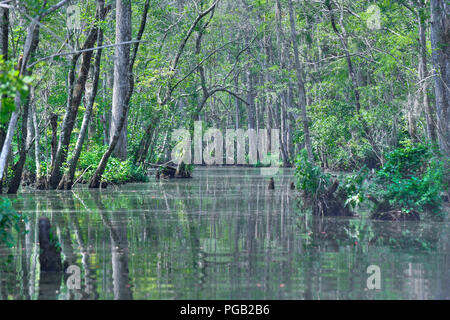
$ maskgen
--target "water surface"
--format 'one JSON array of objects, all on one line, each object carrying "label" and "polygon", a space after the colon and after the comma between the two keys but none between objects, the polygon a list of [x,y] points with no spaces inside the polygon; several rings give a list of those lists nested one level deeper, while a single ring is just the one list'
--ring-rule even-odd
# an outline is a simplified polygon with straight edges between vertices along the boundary
[{"label": "water surface", "polygon": [[[275,178],[275,191],[267,190],[269,178],[260,174],[259,169],[227,168],[197,168],[192,179],[134,184],[94,192],[84,188],[64,192],[24,190],[14,204],[15,209],[28,216],[28,234],[22,237],[13,249],[0,248],[0,299],[450,299],[450,226],[447,220],[396,223],[388,222],[372,222],[357,218],[312,218],[297,206],[297,192],[289,189],[293,176],[293,170],[283,169]],[[36,226],[39,216],[48,216],[59,238],[63,258],[68,264],[78,266],[81,271],[81,289],[69,289],[66,279],[41,273],[39,269],[37,234]],[[371,265],[378,265],[381,271],[381,289],[367,290],[367,268]],[[12,255],[12,262],[5,266],[7,255]]]}]

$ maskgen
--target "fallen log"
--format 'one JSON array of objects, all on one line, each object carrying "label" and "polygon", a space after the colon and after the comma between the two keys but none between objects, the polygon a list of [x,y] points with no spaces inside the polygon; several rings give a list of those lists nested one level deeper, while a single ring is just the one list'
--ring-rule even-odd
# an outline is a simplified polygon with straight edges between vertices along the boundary
[{"label": "fallen log", "polygon": [[153,164],[149,163],[146,165],[159,169],[156,171],[155,178],[157,180],[161,179],[178,178],[191,178],[191,173],[189,169],[185,163],[183,161],[176,165],[171,161],[170,161],[163,164]]},{"label": "fallen log", "polygon": [[312,214],[316,216],[346,216],[351,217],[355,215],[348,207],[344,205],[345,201],[337,191],[339,186],[339,180],[334,180],[331,186],[320,194],[315,195],[307,201],[313,206]]}]

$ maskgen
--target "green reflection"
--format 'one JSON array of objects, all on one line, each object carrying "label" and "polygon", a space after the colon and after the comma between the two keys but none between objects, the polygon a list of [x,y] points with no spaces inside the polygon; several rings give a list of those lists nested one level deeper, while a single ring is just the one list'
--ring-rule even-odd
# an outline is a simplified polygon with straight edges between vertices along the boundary
[{"label": "green reflection", "polygon": [[[193,179],[125,185],[119,188],[96,191],[81,189],[65,192],[52,191],[23,193],[14,205],[16,210],[28,216],[27,228],[30,232],[21,236],[18,243],[12,249],[1,248],[1,258],[13,253],[13,261],[9,264],[3,263],[0,272],[0,299],[357,299],[421,299],[450,298],[449,276],[450,270],[449,224],[445,221],[429,221],[397,223],[368,221],[360,218],[337,218],[321,219],[299,211],[296,191],[289,188],[293,177],[293,170],[283,169],[275,178],[275,191],[267,189],[269,177],[261,176],[258,169],[220,168],[216,169],[197,169]],[[81,289],[70,289],[67,285],[67,276],[49,280],[39,270],[37,235],[36,225],[39,216],[47,216],[56,230],[66,265],[77,265],[81,271]],[[374,264],[381,268],[382,288],[378,291],[366,291],[367,267]]]}]

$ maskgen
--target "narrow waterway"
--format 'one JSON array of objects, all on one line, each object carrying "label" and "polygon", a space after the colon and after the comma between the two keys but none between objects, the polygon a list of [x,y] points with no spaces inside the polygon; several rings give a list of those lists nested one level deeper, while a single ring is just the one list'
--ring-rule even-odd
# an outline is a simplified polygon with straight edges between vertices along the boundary
[{"label": "narrow waterway", "polygon": [[[29,231],[13,249],[0,248],[0,299],[423,299],[450,299],[450,225],[447,221],[394,222],[373,222],[358,218],[314,219],[297,207],[297,192],[288,188],[293,177],[293,170],[283,169],[275,177],[275,190],[267,190],[269,176],[261,175],[260,169],[228,168],[197,168],[193,178],[141,184],[132,184],[95,191],[82,188],[64,192],[24,190],[14,202],[15,209],[28,217],[27,227]],[[61,244],[63,261],[80,270],[81,288],[72,288],[67,277],[43,275],[39,269],[37,223],[39,216],[48,216]],[[379,266],[381,289],[367,290],[367,268],[371,265]],[[11,262],[6,264],[9,255]]]}]

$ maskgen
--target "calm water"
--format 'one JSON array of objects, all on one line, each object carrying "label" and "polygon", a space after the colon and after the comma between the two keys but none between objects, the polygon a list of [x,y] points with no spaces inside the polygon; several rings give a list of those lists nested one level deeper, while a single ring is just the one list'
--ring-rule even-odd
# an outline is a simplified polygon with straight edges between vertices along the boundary
[{"label": "calm water", "polygon": [[[16,209],[29,217],[27,225],[29,231],[13,249],[0,248],[0,260],[4,262],[12,253],[12,262],[0,270],[0,299],[450,299],[450,225],[447,220],[403,223],[381,222],[369,222],[364,219],[314,219],[297,207],[296,191],[288,190],[293,174],[293,170],[284,170],[275,177],[275,191],[267,191],[268,177],[260,175],[259,169],[221,168],[217,169],[195,169],[194,179],[128,185],[101,191],[77,190],[66,192],[23,192],[14,204]],[[36,220],[44,215],[49,217],[59,238],[63,259],[81,269],[81,290],[69,289],[64,279],[39,272]],[[381,271],[381,290],[366,290],[368,265],[378,265]]]}]

